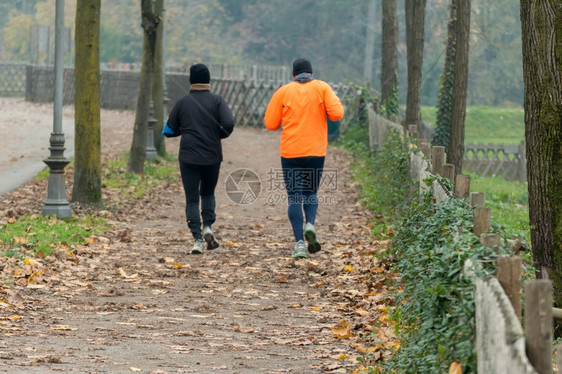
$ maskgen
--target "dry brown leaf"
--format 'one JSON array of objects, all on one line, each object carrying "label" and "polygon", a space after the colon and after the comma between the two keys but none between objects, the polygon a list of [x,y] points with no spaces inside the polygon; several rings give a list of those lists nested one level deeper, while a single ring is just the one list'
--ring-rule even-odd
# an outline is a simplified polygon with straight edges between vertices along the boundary
[{"label": "dry brown leaf", "polygon": [[56,326],[51,328],[51,330],[69,331],[73,331],[77,329],[70,327],[66,325],[58,325]]},{"label": "dry brown leaf", "polygon": [[7,299],[8,303],[14,305],[23,304],[25,300],[23,296],[18,292],[13,290],[9,290],[9,288],[7,291],[8,297]]},{"label": "dry brown leaf", "polygon": [[121,267],[120,266],[119,271],[120,275],[125,278],[128,279],[133,279],[138,277],[138,273],[136,273],[132,275],[127,275],[123,268]]},{"label": "dry brown leaf", "polygon": [[462,374],[463,370],[462,371],[462,366],[460,363],[454,362],[450,364],[449,374]]}]

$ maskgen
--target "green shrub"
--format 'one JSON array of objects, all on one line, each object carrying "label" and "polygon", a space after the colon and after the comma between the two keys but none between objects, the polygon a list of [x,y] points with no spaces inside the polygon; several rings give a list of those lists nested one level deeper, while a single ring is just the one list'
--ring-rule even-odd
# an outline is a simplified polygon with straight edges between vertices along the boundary
[{"label": "green shrub", "polygon": [[408,211],[404,213],[398,232],[392,241],[391,251],[395,257],[395,266],[401,277],[400,285],[401,291],[396,293],[396,305],[394,313],[398,335],[402,342],[401,347],[385,365],[386,369],[398,372],[446,372],[451,362],[460,362],[467,372],[476,372],[476,359],[474,351],[475,326],[474,319],[475,310],[472,279],[464,269],[470,259],[473,276],[480,277],[493,274],[496,255],[494,251],[479,244],[479,240],[472,232],[472,209],[466,199],[449,199],[435,204],[429,195],[424,195],[419,201],[413,200]]},{"label": "green shrub", "polygon": [[[416,185],[410,181],[408,171],[409,143],[396,133],[391,133],[381,150],[374,155],[369,151],[367,127],[358,125],[343,134],[340,144],[353,153],[354,159],[352,166],[353,176],[360,186],[360,197],[365,207],[374,212],[376,234],[395,232],[391,240],[390,254],[393,258],[393,268],[400,276],[394,297],[394,307],[391,313],[401,345],[388,360],[377,367],[368,367],[368,372],[388,371],[398,373],[447,373],[452,362],[461,363],[464,372],[476,372],[476,358],[474,350],[475,328],[474,284],[471,277],[485,277],[494,274],[497,254],[492,250],[482,246],[473,232],[473,211],[467,199],[449,199],[435,204],[429,192],[420,196]],[[524,240],[529,238],[527,198],[526,185],[471,175],[471,190],[485,193],[487,203],[492,209],[492,231],[500,234],[505,239],[519,238]],[[532,277],[533,271],[529,252],[523,254],[526,278]],[[432,177],[443,182],[451,189],[451,182],[439,177]],[[500,254],[508,254],[508,246],[503,246]],[[389,224],[396,224],[395,230],[385,230]]]},{"label": "green shrub", "polygon": [[354,177],[361,182],[360,186],[361,200],[367,208],[384,216],[391,222],[398,218],[407,205],[411,192],[414,188],[414,184],[409,176],[409,154],[408,141],[403,139],[397,131],[391,130],[381,150],[377,151],[373,157],[363,158],[355,168]]}]

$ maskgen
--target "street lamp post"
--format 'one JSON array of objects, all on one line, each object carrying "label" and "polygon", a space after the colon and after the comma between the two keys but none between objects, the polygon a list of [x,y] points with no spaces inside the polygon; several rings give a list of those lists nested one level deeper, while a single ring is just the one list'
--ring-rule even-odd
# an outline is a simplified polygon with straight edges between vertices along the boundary
[{"label": "street lamp post", "polygon": [[154,126],[157,120],[154,116],[154,105],[151,99],[150,104],[148,123],[147,134],[147,140],[145,156],[147,160],[153,160],[157,158],[157,154],[156,149],[154,145]]},{"label": "street lamp post", "polygon": [[165,13],[166,9],[163,7],[162,14],[162,20],[163,24],[162,33],[162,49],[163,81],[163,122],[165,126],[167,120],[168,114],[168,104],[170,100],[168,96],[166,77],[167,73],[166,64],[166,30]]},{"label": "street lamp post", "polygon": [[72,212],[66,198],[64,169],[70,161],[64,157],[65,143],[64,133],[62,131],[62,117],[64,58],[63,40],[64,24],[64,0],[56,0],[55,29],[55,62],[54,66],[55,74],[53,131],[50,137],[50,155],[47,159],[43,160],[50,170],[48,181],[48,192],[46,201],[42,211],[42,216],[49,216],[53,215],[59,218],[67,218],[72,216]]}]

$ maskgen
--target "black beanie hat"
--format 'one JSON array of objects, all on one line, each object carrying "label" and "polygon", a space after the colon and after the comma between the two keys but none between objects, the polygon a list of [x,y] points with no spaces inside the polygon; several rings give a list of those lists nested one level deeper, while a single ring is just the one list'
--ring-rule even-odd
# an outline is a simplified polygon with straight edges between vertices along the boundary
[{"label": "black beanie hat", "polygon": [[300,59],[296,59],[293,63],[293,76],[296,76],[302,73],[308,73],[312,74],[313,72],[311,63],[306,59],[302,58],[298,58]]},{"label": "black beanie hat", "polygon": [[202,83],[206,84],[210,83],[210,74],[208,69],[206,65],[199,63],[200,64],[195,64],[190,67],[190,77],[189,79],[191,84],[198,83]]}]

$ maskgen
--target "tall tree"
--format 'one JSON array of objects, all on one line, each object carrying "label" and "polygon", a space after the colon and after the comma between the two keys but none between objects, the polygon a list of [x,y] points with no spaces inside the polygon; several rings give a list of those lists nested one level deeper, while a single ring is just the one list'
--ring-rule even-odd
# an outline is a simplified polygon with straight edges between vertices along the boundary
[{"label": "tall tree", "polygon": [[451,122],[452,100],[454,80],[454,67],[457,26],[457,4],[458,0],[451,0],[450,5],[450,15],[448,23],[448,31],[446,45],[446,54],[443,68],[438,96],[438,101],[435,132],[432,141],[433,145],[445,147],[445,151],[449,153],[449,144],[451,129]]},{"label": "tall tree", "polygon": [[154,65],[154,56],[156,41],[156,31],[159,21],[153,10],[152,0],[141,0],[141,15],[142,21],[141,25],[144,33],[142,62],[140,76],[140,85],[135,116],[132,144],[130,150],[128,166],[129,171],[135,173],[142,173],[144,169],[144,164],[146,156],[147,131],[151,97],[152,97],[152,80]]},{"label": "tall tree", "polygon": [[398,78],[398,62],[397,55],[398,29],[396,5],[396,0],[383,0],[382,7],[382,52],[381,75],[381,101],[386,107],[390,114],[398,114],[398,98],[397,94]]},{"label": "tall tree", "polygon": [[562,307],[562,3],[558,0],[548,0],[536,1],[520,0],[520,11],[522,38],[524,84],[525,133],[527,158],[527,175],[529,195],[529,210],[533,256],[538,278],[553,280],[555,306]]},{"label": "tall tree", "polygon": [[152,100],[154,104],[154,116],[157,120],[154,126],[154,145],[159,155],[163,156],[166,154],[165,147],[165,143],[162,135],[164,116],[164,98],[163,85],[165,77],[163,44],[164,40],[164,20],[163,16],[164,6],[164,0],[155,0],[154,9],[155,16],[160,20],[156,29],[156,42],[154,60],[154,70],[152,88]]},{"label": "tall tree", "polygon": [[100,17],[101,0],[78,0],[76,9],[75,36],[76,43],[75,52],[76,56],[75,81],[75,168],[72,201],[87,205],[101,205],[101,163],[100,118],[100,76],[99,53]]},{"label": "tall tree", "polygon": [[454,81],[452,93],[451,130],[447,157],[447,161],[455,166],[455,175],[462,173],[462,167],[464,150],[466,104],[468,73],[469,51],[470,23],[471,0],[462,0],[457,2],[457,30],[456,39],[454,69]]},{"label": "tall tree", "polygon": [[406,32],[408,84],[405,123],[406,126],[416,124],[418,127],[418,133],[421,133],[421,111],[420,107],[421,99],[422,68],[423,64],[424,28],[426,0],[405,0]]},{"label": "tall tree", "polygon": [[368,8],[366,30],[367,30],[366,34],[365,51],[364,70],[363,77],[365,82],[372,84],[373,70],[373,64],[375,37],[376,4],[376,0],[370,0]]}]

